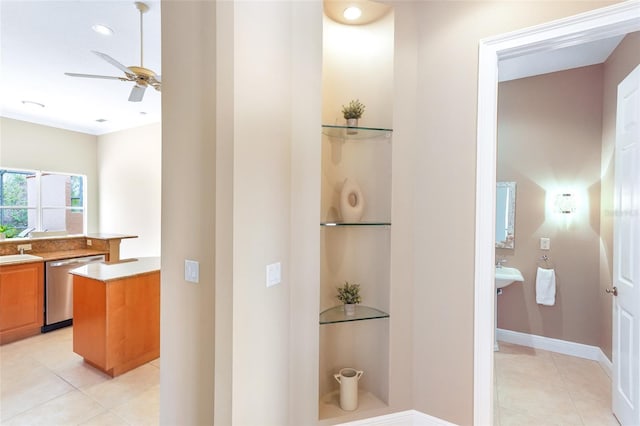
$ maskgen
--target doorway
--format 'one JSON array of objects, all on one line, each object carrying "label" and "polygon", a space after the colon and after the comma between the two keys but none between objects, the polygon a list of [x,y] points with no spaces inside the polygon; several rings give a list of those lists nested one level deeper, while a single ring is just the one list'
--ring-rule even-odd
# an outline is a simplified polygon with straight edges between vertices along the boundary
[{"label": "doorway", "polygon": [[492,424],[493,412],[493,317],[495,308],[493,272],[494,256],[494,225],[496,153],[496,140],[498,61],[531,53],[551,50],[628,33],[640,29],[640,12],[636,2],[626,2],[547,24],[481,41],[479,53],[478,120],[476,208],[475,293],[474,326],[475,345],[474,368],[474,423],[479,424]]}]

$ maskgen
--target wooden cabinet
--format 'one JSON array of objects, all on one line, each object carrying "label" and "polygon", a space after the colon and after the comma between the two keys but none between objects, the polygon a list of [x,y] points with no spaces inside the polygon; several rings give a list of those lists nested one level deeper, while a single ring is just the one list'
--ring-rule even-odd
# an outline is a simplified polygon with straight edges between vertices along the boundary
[{"label": "wooden cabinet", "polygon": [[44,296],[44,279],[43,262],[28,263],[0,266],[0,345],[40,333],[43,322]]},{"label": "wooden cabinet", "polygon": [[147,273],[105,281],[74,274],[74,315],[73,350],[84,358],[88,363],[112,376],[116,376],[159,357],[160,347],[160,271]]}]

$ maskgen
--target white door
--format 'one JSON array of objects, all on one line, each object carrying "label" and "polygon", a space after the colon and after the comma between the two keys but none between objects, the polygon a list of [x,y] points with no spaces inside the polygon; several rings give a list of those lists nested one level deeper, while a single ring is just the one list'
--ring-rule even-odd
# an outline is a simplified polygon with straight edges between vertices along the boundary
[{"label": "white door", "polygon": [[614,296],[613,311],[613,362],[614,370],[612,388],[612,410],[623,426],[640,424],[640,65],[618,86],[616,130],[615,184],[614,207],[614,239],[613,292]]}]

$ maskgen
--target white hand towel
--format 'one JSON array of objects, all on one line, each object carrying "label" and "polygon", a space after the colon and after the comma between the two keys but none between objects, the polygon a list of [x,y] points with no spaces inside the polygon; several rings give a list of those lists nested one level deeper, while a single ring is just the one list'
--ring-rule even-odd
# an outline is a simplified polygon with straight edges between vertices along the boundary
[{"label": "white hand towel", "polygon": [[537,269],[536,284],[536,302],[542,305],[553,306],[555,303],[556,283],[555,276],[555,271],[552,269],[546,269],[538,267]]}]

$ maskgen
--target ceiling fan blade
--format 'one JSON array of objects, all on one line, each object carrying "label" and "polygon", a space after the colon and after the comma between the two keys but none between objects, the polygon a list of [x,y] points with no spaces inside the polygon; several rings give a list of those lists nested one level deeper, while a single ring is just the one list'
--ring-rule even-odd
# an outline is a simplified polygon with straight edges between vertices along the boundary
[{"label": "ceiling fan blade", "polygon": [[105,76],[99,75],[85,74],[73,73],[69,73],[65,72],[64,74],[68,76],[76,77],[91,78],[103,79],[122,80],[127,80],[121,77]]},{"label": "ceiling fan blade", "polygon": [[132,71],[129,68],[125,66],[108,55],[97,51],[91,51],[95,54],[104,60],[108,62],[114,66],[118,68],[124,72],[128,75],[132,75]]},{"label": "ceiling fan blade", "polygon": [[140,86],[136,84],[132,89],[132,90],[128,99],[131,102],[139,102],[143,99],[144,93],[146,89],[146,86]]},{"label": "ceiling fan blade", "polygon": [[160,76],[156,75],[153,75],[155,76],[149,78],[147,82],[150,86],[151,86],[157,91],[161,91],[161,85]]}]

